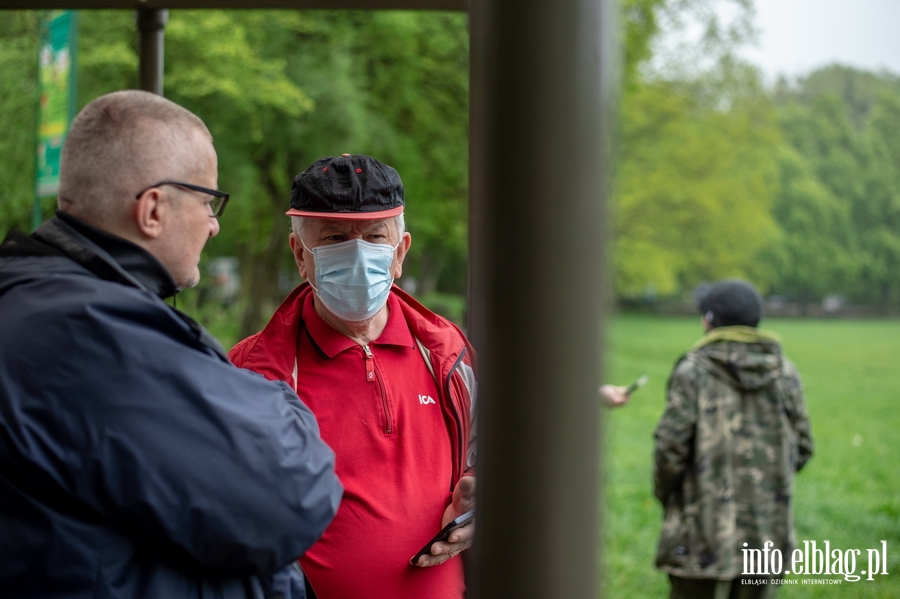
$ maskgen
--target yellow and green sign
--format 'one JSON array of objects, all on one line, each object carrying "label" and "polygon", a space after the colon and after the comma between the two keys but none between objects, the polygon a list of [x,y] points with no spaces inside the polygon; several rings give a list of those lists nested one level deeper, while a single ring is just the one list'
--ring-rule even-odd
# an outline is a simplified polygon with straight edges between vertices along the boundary
[{"label": "yellow and green sign", "polygon": [[39,59],[39,95],[37,133],[35,227],[41,220],[39,199],[57,194],[59,182],[60,153],[71,120],[74,116],[76,99],[76,77],[77,13],[73,11],[51,11],[43,21]]}]

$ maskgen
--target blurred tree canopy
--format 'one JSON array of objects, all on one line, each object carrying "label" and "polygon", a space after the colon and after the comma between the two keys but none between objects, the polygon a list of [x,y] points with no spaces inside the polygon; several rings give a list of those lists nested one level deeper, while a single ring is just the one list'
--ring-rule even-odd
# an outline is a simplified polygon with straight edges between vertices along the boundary
[{"label": "blurred tree canopy", "polygon": [[0,129],[3,133],[0,137],[0,180],[3,194],[0,198],[0,232],[4,233],[14,228],[25,230],[31,227],[31,210],[34,194],[34,157],[36,149],[36,131],[35,110],[38,99],[36,86],[40,29],[38,14],[34,12],[16,11],[4,15],[0,22]]},{"label": "blurred tree canopy", "polygon": [[[820,201],[809,203],[810,216],[819,220],[813,228],[782,223],[784,243],[798,249],[804,245],[805,258],[774,277],[771,286],[806,301],[819,299],[827,293],[839,293],[859,302],[877,304],[886,312],[900,304],[900,152],[900,78],[887,73],[873,74],[836,65],[812,73],[792,86],[780,81],[774,93],[780,116],[780,125],[785,141],[794,151],[809,179],[817,185]],[[819,247],[816,257],[810,250]]]},{"label": "blurred tree canopy", "polygon": [[900,304],[900,79],[893,74],[865,72],[836,65],[818,70],[794,82],[782,81],[766,90],[758,69],[737,59],[734,51],[753,37],[751,0],[624,0],[623,5],[626,62],[620,112],[616,188],[613,200],[615,290],[618,297],[633,298],[680,295],[701,281],[739,275],[753,281],[766,291],[806,305],[837,293],[862,303],[879,305],[887,312]]},{"label": "blurred tree canopy", "polygon": [[[624,0],[626,77],[621,100],[616,191],[612,206],[615,236],[613,251],[616,293],[621,297],[634,298],[676,295],[700,282],[732,275],[759,279],[757,255],[778,239],[778,228],[771,213],[777,185],[777,163],[772,149],[780,143],[775,107],[755,68],[738,60],[733,51],[752,35],[752,6],[747,0]],[[725,5],[731,10],[731,21],[724,22],[716,8]]]},{"label": "blurred tree canopy", "polygon": [[[204,118],[213,134],[220,161],[219,186],[233,194],[219,237],[207,245],[206,256],[233,255],[240,259],[242,280],[240,336],[258,331],[291,285],[300,282],[288,250],[289,219],[283,213],[288,209],[292,178],[321,156],[348,153],[368,153],[395,167],[403,178],[407,199],[406,224],[415,238],[403,278],[415,278],[420,294],[441,291],[464,293],[466,260],[468,80],[468,33],[464,13],[340,11],[171,11],[166,29],[164,94]],[[7,184],[0,208],[0,230],[27,227],[30,218],[38,12],[6,12],[0,28],[0,59],[4,76],[16,87],[4,86],[0,96],[0,120],[12,134],[0,141]],[[132,11],[82,11],[79,47],[79,108],[103,93],[136,86],[138,65],[135,17]]]},{"label": "blurred tree canopy", "polygon": [[[900,136],[900,79],[888,73],[868,73],[836,65],[766,88],[757,69],[737,58],[736,50],[753,36],[753,0],[622,0],[623,81],[616,138],[615,188],[610,204],[615,294],[621,298],[680,296],[699,282],[729,276],[749,277],[765,291],[809,304],[835,293],[890,309],[900,304]],[[207,245],[206,257],[237,256],[241,265],[242,292],[232,316],[235,338],[258,330],[290,287],[299,281],[287,247],[289,221],[285,216],[293,177],[320,156],[366,152],[395,167],[403,178],[408,198],[407,219],[414,241],[403,278],[415,280],[418,294],[465,294],[468,106],[468,36],[466,15],[459,13],[375,11],[171,11],[166,31],[165,95],[199,114],[210,126],[220,158],[220,187],[233,194],[219,237]],[[29,228],[33,187],[34,122],[39,12],[11,11],[0,22],[0,179],[5,183],[0,208],[0,231]],[[136,86],[138,64],[133,11],[81,11],[79,47],[79,108],[102,93]],[[185,302],[193,309],[203,296],[188,293]],[[54,208],[49,198],[43,206],[48,217]]]}]

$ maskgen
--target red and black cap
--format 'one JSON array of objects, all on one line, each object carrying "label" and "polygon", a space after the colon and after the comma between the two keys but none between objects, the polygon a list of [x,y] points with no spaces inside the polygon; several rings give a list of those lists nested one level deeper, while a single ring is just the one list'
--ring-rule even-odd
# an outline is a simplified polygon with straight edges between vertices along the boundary
[{"label": "red and black cap", "polygon": [[396,170],[367,155],[356,155],[344,154],[339,157],[326,157],[319,159],[295,177],[292,185],[290,210],[285,214],[292,216],[323,218],[364,220],[385,218],[400,215],[404,209],[404,194],[402,182]]}]

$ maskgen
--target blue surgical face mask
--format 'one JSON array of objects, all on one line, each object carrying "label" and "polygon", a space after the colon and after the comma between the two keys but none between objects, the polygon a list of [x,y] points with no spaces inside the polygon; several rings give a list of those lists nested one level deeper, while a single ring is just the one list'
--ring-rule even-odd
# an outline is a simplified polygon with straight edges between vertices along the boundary
[{"label": "blue surgical face mask", "polygon": [[321,246],[311,249],[302,244],[314,257],[316,286],[313,287],[318,297],[331,312],[342,319],[353,322],[367,320],[376,314],[386,303],[393,282],[391,267],[397,246],[369,243],[358,238],[343,242]]}]

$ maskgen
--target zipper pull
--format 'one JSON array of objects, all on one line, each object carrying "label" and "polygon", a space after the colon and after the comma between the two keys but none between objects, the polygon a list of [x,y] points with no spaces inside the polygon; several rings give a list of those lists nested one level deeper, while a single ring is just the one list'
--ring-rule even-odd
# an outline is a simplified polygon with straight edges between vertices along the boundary
[{"label": "zipper pull", "polygon": [[374,360],[374,356],[367,344],[363,348],[365,355],[366,381],[374,383],[376,381],[375,377]]}]

